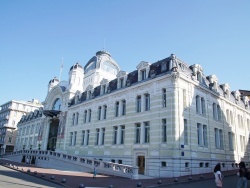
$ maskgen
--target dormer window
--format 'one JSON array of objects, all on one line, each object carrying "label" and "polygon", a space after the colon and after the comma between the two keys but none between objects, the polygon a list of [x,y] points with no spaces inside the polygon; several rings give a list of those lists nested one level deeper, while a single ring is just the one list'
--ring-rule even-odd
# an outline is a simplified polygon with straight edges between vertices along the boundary
[{"label": "dormer window", "polygon": [[124,86],[124,78],[120,78],[119,81],[119,88],[125,87]]},{"label": "dormer window", "polygon": [[193,73],[192,73],[194,80],[196,80],[200,82],[202,81],[203,70],[201,66],[202,65],[196,64],[194,66],[193,64],[190,68],[192,69]]},{"label": "dormer window", "polygon": [[125,87],[125,84],[127,80],[127,75],[128,73],[124,71],[120,71],[117,75],[117,88],[121,88]]},{"label": "dormer window", "polygon": [[215,75],[211,75],[207,77],[207,78],[209,82],[209,89],[216,91],[218,91],[218,79]]},{"label": "dormer window", "polygon": [[141,70],[141,80],[145,80],[146,78],[146,69],[142,69],[144,70]]},{"label": "dormer window", "polygon": [[245,105],[246,110],[248,107],[249,109],[249,98],[246,96],[243,97],[243,101]]},{"label": "dormer window", "polygon": [[138,81],[141,81],[147,79],[149,74],[150,68],[150,64],[147,62],[142,61],[137,67],[138,71]]},{"label": "dormer window", "polygon": [[91,90],[87,92],[87,99],[91,99],[92,94],[91,91]]},{"label": "dormer window", "polygon": [[165,62],[164,61],[161,65],[161,72],[163,72],[167,70],[167,63]]},{"label": "dormer window", "polygon": [[80,96],[78,95],[76,95],[75,100],[76,105],[80,100]]},{"label": "dormer window", "polygon": [[101,94],[105,94],[106,92],[106,84],[105,84],[101,86]]},{"label": "dormer window", "polygon": [[100,83],[101,87],[101,94],[105,94],[107,92],[108,84],[108,80],[106,79],[102,79]]},{"label": "dormer window", "polygon": [[225,83],[227,84],[222,84],[221,87],[223,91],[224,97],[225,97],[229,98],[230,94],[230,88],[229,84]]},{"label": "dormer window", "polygon": [[237,105],[239,103],[240,99],[240,95],[241,95],[239,91],[237,90],[238,91],[234,91],[233,94],[235,98]]}]

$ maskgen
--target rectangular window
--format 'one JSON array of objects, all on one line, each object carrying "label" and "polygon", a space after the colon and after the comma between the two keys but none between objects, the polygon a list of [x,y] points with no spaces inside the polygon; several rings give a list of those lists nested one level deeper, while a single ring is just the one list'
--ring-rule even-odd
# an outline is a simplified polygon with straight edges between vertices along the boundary
[{"label": "rectangular window", "polygon": [[96,141],[95,145],[98,145],[99,143],[99,137],[100,129],[96,129]]},{"label": "rectangular window", "polygon": [[112,129],[114,129],[114,133],[113,144],[117,144],[117,139],[118,131],[118,127],[116,126]]},{"label": "rectangular window", "polygon": [[135,124],[136,128],[135,134],[136,132],[135,137],[136,135],[135,139],[135,143],[138,143],[136,144],[140,143],[141,130],[141,126],[140,123],[136,123],[138,124]]},{"label": "rectangular window", "polygon": [[91,122],[91,112],[92,112],[90,108],[89,110],[89,122]]},{"label": "rectangular window", "polygon": [[126,115],[126,100],[123,100],[122,103],[122,114],[123,116]]},{"label": "rectangular window", "polygon": [[234,149],[234,133],[230,132],[228,132],[229,142],[229,148],[232,152]]},{"label": "rectangular window", "polygon": [[88,98],[89,99],[91,99],[91,94],[92,96],[91,91],[89,91],[87,92]]},{"label": "rectangular window", "polygon": [[118,117],[119,115],[119,101],[117,101],[115,105],[115,117]]},{"label": "rectangular window", "polygon": [[240,144],[241,152],[244,152],[245,146],[245,137],[241,135],[240,136]]},{"label": "rectangular window", "polygon": [[88,122],[87,121],[87,110],[85,110],[84,113],[84,123]]},{"label": "rectangular window", "polygon": [[219,149],[223,149],[223,133],[221,129],[216,128],[214,129],[215,133],[215,147]]},{"label": "rectangular window", "polygon": [[202,134],[203,138],[203,145],[207,147],[208,146],[207,133],[207,126],[205,125],[203,125],[203,136]]},{"label": "rectangular window", "polygon": [[165,143],[167,142],[167,130],[166,119],[162,119],[162,142]]},{"label": "rectangular window", "polygon": [[103,119],[106,119],[107,111],[107,106],[105,104],[103,107],[104,110],[103,115]]},{"label": "rectangular window", "polygon": [[121,88],[125,85],[123,84],[124,82],[124,78],[120,78],[119,81],[120,81],[120,85],[119,88]]},{"label": "rectangular window", "polygon": [[219,132],[220,144],[220,149],[223,149],[224,148],[223,139],[223,132],[220,128]]},{"label": "rectangular window", "polygon": [[76,125],[78,125],[79,113],[76,113]]},{"label": "rectangular window", "polygon": [[137,112],[141,112],[141,96],[137,96],[136,103],[136,110]]},{"label": "rectangular window", "polygon": [[145,140],[144,138],[145,142],[145,143],[149,143],[150,141],[150,129],[149,122],[144,122],[145,130]]},{"label": "rectangular window", "polygon": [[73,146],[73,132],[70,132],[70,146]]},{"label": "rectangular window", "polygon": [[85,137],[85,130],[83,130],[82,133],[82,145],[85,145],[84,141]]},{"label": "rectangular window", "polygon": [[149,94],[145,94],[145,111],[149,111],[150,109],[150,95]]},{"label": "rectangular window", "polygon": [[187,106],[187,97],[186,94],[187,96],[186,92],[187,94],[186,89],[183,89],[183,108],[186,108]]},{"label": "rectangular window", "polygon": [[90,130],[87,130],[87,136],[86,141],[86,145],[89,145],[89,138]]},{"label": "rectangular window", "polygon": [[98,108],[98,120],[101,120],[101,110],[102,110],[100,105]]},{"label": "rectangular window", "polygon": [[163,97],[162,95],[163,101],[163,107],[166,107],[167,105],[167,101],[166,100],[167,98],[166,93],[166,89],[163,89],[162,93]]},{"label": "rectangular window", "polygon": [[74,135],[74,139],[73,144],[75,147],[76,144],[77,132],[75,130]]},{"label": "rectangular window", "polygon": [[201,114],[205,115],[205,100],[202,96],[201,101]]},{"label": "rectangular window", "polygon": [[146,70],[144,69],[142,70],[141,71],[141,80],[145,80],[146,78]]},{"label": "rectangular window", "polygon": [[119,144],[124,144],[125,134],[125,126],[123,124],[121,127],[121,143]]},{"label": "rectangular window", "polygon": [[218,148],[219,148],[219,131],[216,127],[214,130],[215,134],[215,147]]},{"label": "rectangular window", "polygon": [[102,94],[105,94],[106,90],[106,85],[104,85],[106,84],[102,85]]},{"label": "rectangular window", "polygon": [[184,119],[184,145],[188,145],[188,132],[187,119]]},{"label": "rectangular window", "polygon": [[75,125],[75,113],[73,113],[72,120],[72,125]]},{"label": "rectangular window", "polygon": [[102,140],[101,145],[104,145],[105,139],[105,128],[102,128]]},{"label": "rectangular window", "polygon": [[198,145],[201,146],[208,146],[207,137],[207,126],[205,125],[203,125],[199,123],[197,123],[197,133],[198,139],[197,137],[198,141]]}]

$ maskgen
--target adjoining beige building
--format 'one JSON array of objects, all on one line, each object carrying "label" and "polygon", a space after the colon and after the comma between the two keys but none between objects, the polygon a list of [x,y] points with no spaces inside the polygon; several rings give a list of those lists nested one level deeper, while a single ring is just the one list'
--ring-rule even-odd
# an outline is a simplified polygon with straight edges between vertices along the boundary
[{"label": "adjoining beige building", "polygon": [[110,54],[104,51],[99,51],[84,67],[77,63],[70,68],[68,81],[60,81],[56,77],[49,82],[47,96],[44,102],[44,108],[23,116],[18,125],[18,134],[15,147],[16,151],[24,149],[36,149],[49,150],[128,165],[139,167],[139,174],[155,177],[172,177],[202,173],[211,171],[217,162],[221,162],[223,170],[237,169],[238,162],[244,160],[249,166],[249,144],[250,120],[249,97],[241,97],[240,91],[231,91],[229,84],[221,84],[215,75],[204,75],[202,66],[197,64],[189,65],[174,55],[153,63],[143,61],[136,66],[135,71],[129,73],[121,70]]},{"label": "adjoining beige building", "polygon": [[27,115],[26,114],[42,107],[42,104],[37,101],[38,100],[33,99],[32,101],[22,101],[12,100],[0,106],[0,142],[1,154],[7,153],[13,151],[15,142],[17,125],[23,115]]}]

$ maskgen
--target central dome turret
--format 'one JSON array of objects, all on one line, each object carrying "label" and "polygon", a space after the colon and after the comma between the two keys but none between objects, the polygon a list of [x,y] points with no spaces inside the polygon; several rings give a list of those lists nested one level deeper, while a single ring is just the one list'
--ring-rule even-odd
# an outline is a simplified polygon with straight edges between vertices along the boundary
[{"label": "central dome turret", "polygon": [[118,65],[112,58],[110,53],[106,51],[98,51],[95,56],[92,57],[85,66],[84,69],[84,74],[88,74],[89,71],[96,69],[102,69],[100,70],[105,71],[115,75],[119,72],[120,69]]}]

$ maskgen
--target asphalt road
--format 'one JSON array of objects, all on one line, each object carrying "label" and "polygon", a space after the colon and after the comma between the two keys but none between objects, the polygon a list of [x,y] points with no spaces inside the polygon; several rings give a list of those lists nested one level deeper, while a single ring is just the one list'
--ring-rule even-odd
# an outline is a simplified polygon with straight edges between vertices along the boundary
[{"label": "asphalt road", "polygon": [[[182,184],[169,185],[165,186],[160,186],[162,187],[167,188],[165,187],[172,188],[216,188],[215,182],[214,179],[207,179],[209,180],[197,181],[193,182],[189,182]],[[235,176],[228,176],[223,178],[223,188],[236,188],[237,186],[237,182],[238,178],[236,174]],[[248,181],[248,185],[247,188],[250,188],[250,181]]]},{"label": "asphalt road", "polygon": [[58,185],[48,181],[29,175],[25,173],[19,172],[5,167],[0,165],[0,188],[62,188],[62,186]]}]

